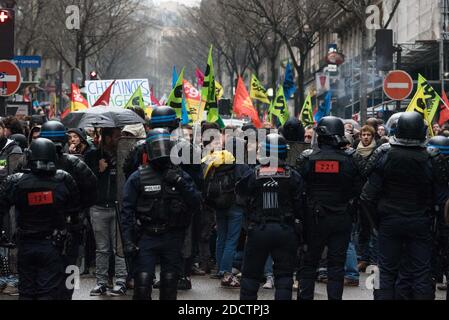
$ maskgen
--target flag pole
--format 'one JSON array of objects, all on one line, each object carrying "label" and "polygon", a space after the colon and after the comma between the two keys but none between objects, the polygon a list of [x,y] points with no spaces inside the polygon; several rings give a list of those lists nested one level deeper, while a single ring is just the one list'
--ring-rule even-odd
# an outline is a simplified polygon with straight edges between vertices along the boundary
[{"label": "flag pole", "polygon": [[440,98],[441,102],[443,102],[444,106],[449,110],[449,107],[446,103],[443,98]]},{"label": "flag pole", "polygon": [[[201,124],[202,119],[204,111],[203,107],[202,106],[203,99],[202,98],[201,90],[200,90],[199,89],[200,95],[199,113],[197,119],[197,120],[195,123],[194,130],[193,135],[194,133],[194,137],[193,144],[195,145],[197,142],[198,129]],[[201,89],[203,88],[203,86],[202,85]],[[204,83],[203,84],[204,86]]]}]

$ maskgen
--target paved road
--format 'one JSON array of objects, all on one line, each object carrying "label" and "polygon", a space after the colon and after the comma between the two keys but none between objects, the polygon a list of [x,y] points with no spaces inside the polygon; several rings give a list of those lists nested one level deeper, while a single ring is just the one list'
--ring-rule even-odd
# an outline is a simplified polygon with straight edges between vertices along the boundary
[{"label": "paved road", "polygon": [[[221,288],[219,281],[211,279],[207,276],[205,277],[197,276],[192,278],[192,290],[186,291],[180,291],[178,294],[178,300],[239,300],[239,289],[229,289]],[[364,274],[361,276],[360,287],[345,287],[344,294],[344,300],[372,300],[372,290],[367,290],[365,283],[368,275]],[[111,297],[89,297],[89,290],[96,284],[94,278],[82,278],[80,290],[76,291],[74,298],[80,300],[115,299]],[[327,299],[326,286],[318,282],[315,291],[315,300],[323,300]],[[274,300],[274,290],[263,289],[261,285],[259,292],[259,300]],[[445,299],[445,292],[437,290],[437,299],[441,300]],[[152,299],[158,299],[159,290],[153,290]],[[131,299],[132,295],[130,290],[127,296],[118,299]],[[294,293],[294,299],[296,299],[296,293]]]},{"label": "paved road", "polygon": [[[238,300],[239,296],[239,289],[229,289],[221,288],[218,280],[210,279],[208,276],[204,277],[197,276],[192,279],[193,289],[188,291],[180,291],[178,294],[178,300]],[[74,300],[130,300],[132,296],[132,291],[128,291],[127,296],[117,298],[108,296],[96,297],[90,297],[89,293],[95,284],[95,279],[90,276],[82,276],[81,281],[80,289],[75,291]],[[372,291],[366,288],[365,283],[368,275],[364,274],[361,276],[360,287],[345,287],[344,294],[344,300],[372,300]],[[324,284],[318,283],[315,290],[315,300],[323,300],[327,299],[326,288]],[[259,300],[270,300],[274,299],[274,290],[268,290],[260,288],[259,293]],[[437,290],[437,300],[445,300],[445,292]],[[0,300],[14,300],[18,297],[12,297],[0,294]],[[159,291],[153,290],[152,299],[158,299]],[[296,293],[294,293],[294,299],[296,299]]]}]

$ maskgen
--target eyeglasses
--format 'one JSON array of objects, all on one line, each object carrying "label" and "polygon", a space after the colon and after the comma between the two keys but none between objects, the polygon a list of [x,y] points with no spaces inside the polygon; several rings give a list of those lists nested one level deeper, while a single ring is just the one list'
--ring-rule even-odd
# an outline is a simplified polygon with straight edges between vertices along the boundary
[{"label": "eyeglasses", "polygon": [[309,135],[305,135],[305,139],[306,138],[312,139],[313,137]]}]

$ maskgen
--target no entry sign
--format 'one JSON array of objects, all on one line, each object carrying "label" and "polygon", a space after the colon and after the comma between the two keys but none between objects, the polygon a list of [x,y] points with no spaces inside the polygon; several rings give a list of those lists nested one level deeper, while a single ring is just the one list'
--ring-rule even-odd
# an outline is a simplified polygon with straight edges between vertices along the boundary
[{"label": "no entry sign", "polygon": [[392,100],[403,100],[407,98],[411,94],[413,90],[413,81],[411,77],[407,72],[400,70],[396,70],[390,72],[386,77],[384,81],[384,86],[383,86],[385,94]]},{"label": "no entry sign", "polygon": [[21,74],[19,68],[14,63],[7,60],[0,60],[0,97],[5,97],[10,96],[17,92],[20,86],[21,82]]}]

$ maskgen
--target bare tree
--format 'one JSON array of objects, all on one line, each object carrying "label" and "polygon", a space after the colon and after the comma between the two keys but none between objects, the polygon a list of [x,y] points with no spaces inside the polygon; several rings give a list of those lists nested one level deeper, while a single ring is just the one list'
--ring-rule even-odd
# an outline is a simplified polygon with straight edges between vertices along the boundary
[{"label": "bare tree", "polygon": [[293,65],[297,73],[297,84],[300,89],[295,98],[295,115],[299,114],[300,110],[299,106],[303,104],[304,98],[304,92],[302,89],[304,87],[305,61],[309,53],[319,41],[319,34],[325,24],[327,18],[326,13],[330,12],[330,6],[329,2],[321,1],[299,0],[225,0],[229,6],[235,10],[254,17],[259,21],[256,27],[260,27],[265,29],[270,30],[280,38],[288,51]]},{"label": "bare tree", "polygon": [[223,61],[228,73],[230,84],[230,90],[234,85],[236,76],[244,74],[250,64],[250,47],[247,41],[242,40],[237,30],[241,27],[238,21],[233,15],[227,15],[224,1],[211,0],[209,1],[203,1],[194,18],[196,25],[195,29],[206,35],[206,37],[214,47],[217,52],[217,61]]},{"label": "bare tree", "polygon": [[[45,39],[59,58],[63,61],[71,68],[77,67],[81,69],[83,76],[83,82],[85,79],[88,59],[96,55],[110,43],[114,43],[118,47],[126,45],[116,41],[129,34],[130,30],[128,27],[130,17],[138,7],[138,1],[134,0],[48,0],[51,4],[51,10],[49,10],[46,19],[47,26],[53,31],[44,34]],[[66,25],[66,20],[68,16],[66,12],[66,7],[75,5],[79,8],[80,16],[80,28],[77,30],[69,30]]]}]

